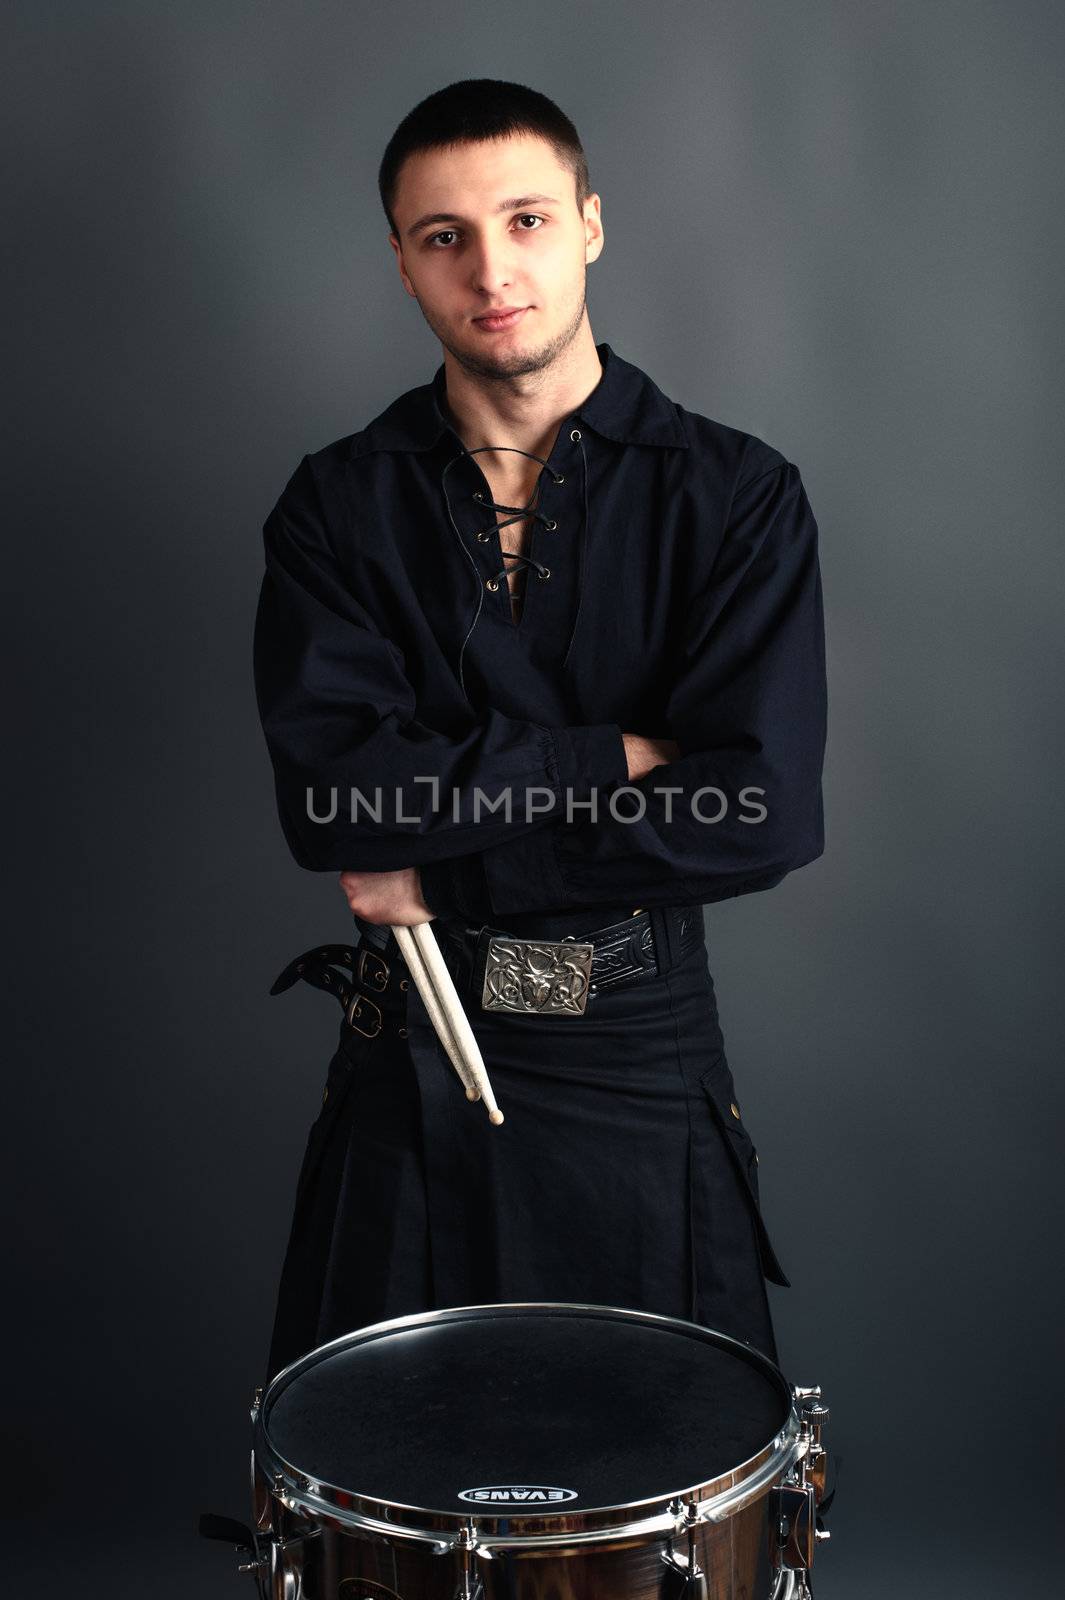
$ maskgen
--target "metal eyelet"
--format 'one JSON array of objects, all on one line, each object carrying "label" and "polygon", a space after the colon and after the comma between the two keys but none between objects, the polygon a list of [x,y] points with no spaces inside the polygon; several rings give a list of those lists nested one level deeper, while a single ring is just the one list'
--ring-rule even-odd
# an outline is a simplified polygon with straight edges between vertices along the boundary
[{"label": "metal eyelet", "polygon": [[472,498],[477,501],[481,501],[483,499],[483,495],[481,491],[473,491]]},{"label": "metal eyelet", "polygon": [[550,576],[550,570],[548,567],[544,567],[538,573],[538,577],[542,580],[547,580]]},{"label": "metal eyelet", "polygon": [[407,1037],[408,1029],[402,1026],[397,1029],[398,1036],[403,1037]]},{"label": "metal eyelet", "polygon": [[485,587],[492,592],[496,592],[499,587],[497,580],[493,579],[487,579]]},{"label": "metal eyelet", "polygon": [[399,986],[400,990],[405,991],[408,989],[409,985],[408,979],[404,978],[400,980]]},{"label": "metal eyelet", "polygon": [[489,538],[489,533],[486,531],[479,531],[476,536],[477,540],[480,542],[488,542]]},{"label": "metal eyelet", "polygon": [[560,484],[564,483],[565,479],[564,474],[560,474],[555,477],[556,484]]},{"label": "metal eyelet", "polygon": [[544,525],[545,529],[552,531],[557,528],[557,522],[552,519],[545,522]]},{"label": "metal eyelet", "polygon": [[580,430],[576,429],[572,429],[570,435],[571,440],[575,441],[579,441],[582,436]]}]

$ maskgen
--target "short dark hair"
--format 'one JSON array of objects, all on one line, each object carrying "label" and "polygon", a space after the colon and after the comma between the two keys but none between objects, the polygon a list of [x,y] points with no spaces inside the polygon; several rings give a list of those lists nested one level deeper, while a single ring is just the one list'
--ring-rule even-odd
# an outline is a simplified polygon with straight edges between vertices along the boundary
[{"label": "short dark hair", "polygon": [[378,182],[381,200],[391,231],[399,236],[392,211],[403,161],[416,152],[524,134],[537,135],[550,143],[560,163],[573,173],[577,208],[580,212],[591,190],[585,153],[574,124],[550,98],[527,86],[508,81],[475,77],[455,82],[421,100],[403,119],[388,142],[380,165]]}]

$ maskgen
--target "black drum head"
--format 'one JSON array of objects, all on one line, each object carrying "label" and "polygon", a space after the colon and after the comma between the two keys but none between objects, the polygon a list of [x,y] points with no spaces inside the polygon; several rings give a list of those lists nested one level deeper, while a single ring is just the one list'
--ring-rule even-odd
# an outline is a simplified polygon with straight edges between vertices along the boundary
[{"label": "black drum head", "polygon": [[510,1516],[603,1509],[659,1501],[730,1473],[769,1446],[788,1420],[791,1391],[777,1368],[756,1350],[696,1324],[606,1308],[554,1305],[514,1305],[445,1310],[354,1333],[308,1354],[273,1382],[264,1397],[262,1425],[271,1452],[312,1482],[370,1500],[435,1512]]}]

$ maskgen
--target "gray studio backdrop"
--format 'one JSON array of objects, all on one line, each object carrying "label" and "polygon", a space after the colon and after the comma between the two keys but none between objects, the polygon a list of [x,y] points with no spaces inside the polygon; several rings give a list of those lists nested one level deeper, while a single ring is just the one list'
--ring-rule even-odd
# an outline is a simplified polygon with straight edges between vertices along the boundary
[{"label": "gray studio backdrop", "polygon": [[770,892],[711,907],[707,919],[726,1042],[761,1154],[766,1214],[794,1287],[771,1291],[788,1378],[824,1385],[843,1471],[817,1595],[943,1599],[1045,1592],[1056,1559],[1047,1524],[1061,1419],[1058,1350],[1061,874],[1060,149],[1061,11],[1047,4],[477,5],[295,3],[46,4],[17,4],[0,109],[8,145],[10,312],[5,624],[11,795],[6,904],[13,982],[6,1322],[14,1340],[3,1405],[14,1590],[144,1597],[244,1595],[227,1550],[195,1539],[201,1508],[246,1515],[247,1404],[264,1352],[298,1164],[336,1034],[333,1003],[309,989],[267,998],[275,972],[309,943],[351,937],[336,879],[300,872],[283,848],[253,697],[249,655],[265,516],[301,455],[353,430],[437,366],[441,352],[399,283],[374,185],[383,142],[417,98],[468,74],[518,78],[554,96],[579,125],[602,200],[607,248],[588,276],[592,330],[687,406],[764,437],[800,465],[821,530],[830,676],[826,855]]}]

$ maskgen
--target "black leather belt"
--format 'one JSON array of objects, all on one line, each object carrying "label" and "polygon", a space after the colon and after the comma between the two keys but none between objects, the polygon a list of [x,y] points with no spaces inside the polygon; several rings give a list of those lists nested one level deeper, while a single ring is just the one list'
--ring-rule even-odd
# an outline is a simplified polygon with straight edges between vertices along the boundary
[{"label": "black leather belt", "polygon": [[[659,977],[685,958],[705,939],[701,906],[636,911],[631,917],[580,936],[555,941],[517,937],[494,927],[439,923],[441,951],[466,1005],[489,1011],[547,1015],[584,1015],[588,1001],[598,993]],[[402,1012],[407,988],[412,981],[391,940],[389,958],[368,946],[322,945],[302,953],[290,962],[271,986],[271,994],[283,993],[300,979],[333,994],[343,1008],[346,1027],[371,1038],[382,1029],[385,1012]]]},{"label": "black leather belt", "polygon": [[705,938],[701,906],[640,910],[620,922],[557,941],[518,937],[490,926],[442,925],[441,949],[459,991],[469,1002],[488,1012],[516,1012],[541,1015],[584,1015],[589,999],[602,992],[656,978],[686,957]]}]

